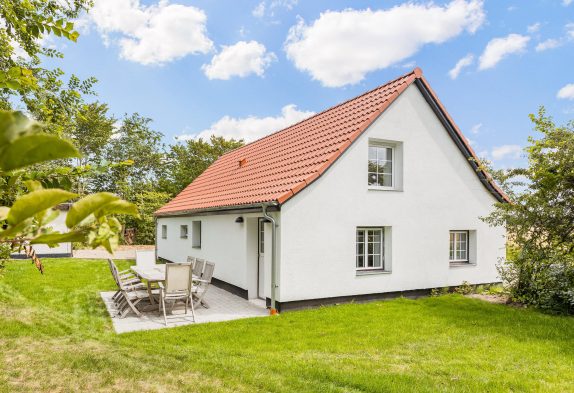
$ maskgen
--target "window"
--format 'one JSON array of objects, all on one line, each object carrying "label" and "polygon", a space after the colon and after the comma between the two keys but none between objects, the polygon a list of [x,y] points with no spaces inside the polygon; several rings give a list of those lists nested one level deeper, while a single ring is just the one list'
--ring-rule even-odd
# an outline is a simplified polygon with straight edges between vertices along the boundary
[{"label": "window", "polygon": [[469,231],[450,231],[450,252],[449,261],[452,263],[469,263]]},{"label": "window", "polygon": [[266,221],[262,219],[260,220],[259,221],[259,252],[260,254],[264,254],[264,243],[265,227],[264,225]]},{"label": "window", "polygon": [[189,238],[188,237],[188,225],[181,225],[180,228],[180,238],[185,239]]},{"label": "window", "polygon": [[192,247],[195,248],[201,248],[201,221],[193,221],[192,224]]},{"label": "window", "polygon": [[163,239],[167,239],[167,225],[162,225],[161,230],[162,228],[162,236],[161,234],[162,238]]},{"label": "window", "polygon": [[372,187],[390,188],[394,188],[394,171],[393,166],[395,155],[395,149],[392,147],[373,143],[369,145],[368,180],[368,185]]},{"label": "window", "polygon": [[358,228],[356,235],[356,269],[359,270],[375,270],[373,269],[385,270],[384,245],[384,232],[383,228]]}]

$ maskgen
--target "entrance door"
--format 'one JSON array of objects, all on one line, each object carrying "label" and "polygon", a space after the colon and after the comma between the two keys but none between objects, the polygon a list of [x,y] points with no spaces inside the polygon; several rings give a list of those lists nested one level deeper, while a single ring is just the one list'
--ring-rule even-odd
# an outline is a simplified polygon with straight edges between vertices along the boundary
[{"label": "entrance door", "polygon": [[258,222],[258,298],[265,299],[265,262],[264,254],[265,250],[265,219],[260,218]]}]

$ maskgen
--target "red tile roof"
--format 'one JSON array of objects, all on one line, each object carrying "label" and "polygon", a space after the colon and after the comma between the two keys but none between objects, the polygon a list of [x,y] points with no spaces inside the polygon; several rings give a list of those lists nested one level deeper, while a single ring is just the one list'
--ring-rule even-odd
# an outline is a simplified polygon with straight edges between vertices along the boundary
[{"label": "red tile roof", "polygon": [[[418,79],[427,87],[438,105],[452,123],[462,142],[468,150],[467,154],[477,159],[469,144],[454,124],[424,79],[421,70],[418,68],[413,71],[357,97],[342,103],[282,130],[255,141],[222,156],[172,200],[157,211],[155,215],[165,215],[232,207],[241,207],[269,202],[282,204],[310,184],[329,168],[335,161],[406,88]],[[502,199],[507,199],[506,195],[497,187],[488,174],[482,171],[486,179]]]}]

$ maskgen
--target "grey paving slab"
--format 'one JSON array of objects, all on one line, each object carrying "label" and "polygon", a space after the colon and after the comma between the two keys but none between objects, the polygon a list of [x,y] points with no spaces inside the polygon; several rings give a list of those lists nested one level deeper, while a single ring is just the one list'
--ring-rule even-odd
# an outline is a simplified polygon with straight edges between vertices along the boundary
[{"label": "grey paving slab", "polygon": [[[196,308],[195,317],[195,323],[218,322],[246,318],[267,316],[269,314],[263,302],[253,301],[246,300],[217,287],[211,286],[205,296],[205,299],[209,305],[208,309],[201,306]],[[101,292],[100,294],[112,319],[114,330],[119,333],[166,328],[163,317],[157,308],[144,312],[140,318],[132,313],[123,318],[117,317],[117,310],[111,298],[115,292]],[[170,316],[168,315],[168,327],[172,327],[193,324],[193,319],[190,312],[186,315],[184,313],[184,305],[179,303]]]}]

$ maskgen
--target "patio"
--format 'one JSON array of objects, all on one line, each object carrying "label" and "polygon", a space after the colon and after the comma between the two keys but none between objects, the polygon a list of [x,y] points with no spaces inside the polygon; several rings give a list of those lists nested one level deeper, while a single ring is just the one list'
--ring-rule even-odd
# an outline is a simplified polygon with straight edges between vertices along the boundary
[{"label": "patio", "polygon": [[[195,312],[195,323],[219,322],[245,318],[268,316],[268,312],[263,301],[261,300],[248,301],[225,290],[212,285],[209,289],[205,296],[205,300],[210,305],[208,309],[201,306],[196,307]],[[116,333],[124,333],[136,331],[150,330],[166,328],[163,317],[159,312],[157,308],[147,311],[142,312],[142,316],[139,317],[132,313],[123,318],[117,316],[118,311],[115,306],[111,298],[115,292],[113,291],[107,291],[100,294],[112,319],[113,326]],[[183,305],[178,304],[174,310],[167,327],[173,327],[194,324],[191,313],[184,315],[184,309]]]}]

